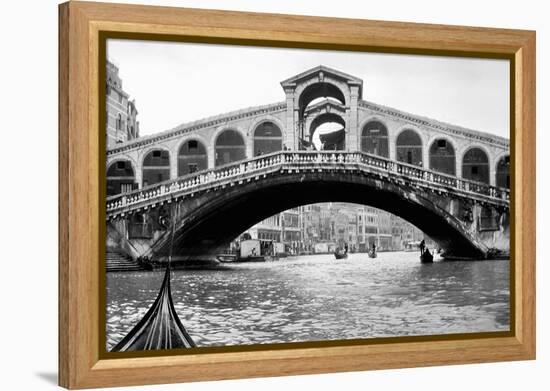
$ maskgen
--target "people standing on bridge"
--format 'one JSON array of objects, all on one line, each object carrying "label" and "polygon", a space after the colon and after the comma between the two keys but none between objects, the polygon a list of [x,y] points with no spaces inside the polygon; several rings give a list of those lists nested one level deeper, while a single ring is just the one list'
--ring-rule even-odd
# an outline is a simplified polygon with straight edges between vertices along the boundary
[{"label": "people standing on bridge", "polygon": [[425,240],[423,239],[420,243],[419,245],[420,249],[421,255],[423,254],[426,246],[425,245]]}]

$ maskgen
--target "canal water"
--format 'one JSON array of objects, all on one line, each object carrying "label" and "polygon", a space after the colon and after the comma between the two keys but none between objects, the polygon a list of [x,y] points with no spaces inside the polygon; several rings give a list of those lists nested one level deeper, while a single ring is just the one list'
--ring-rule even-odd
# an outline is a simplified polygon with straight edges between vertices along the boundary
[{"label": "canal water", "polygon": [[[370,260],[366,254],[351,254],[347,260],[335,260],[333,255],[315,255],[286,258],[276,262],[227,264],[215,270],[192,270],[172,271],[172,293],[176,310],[182,322],[198,346],[217,346],[403,336],[482,332],[509,330],[509,261],[436,261],[432,264],[420,264],[417,252],[378,253],[378,258]],[[141,319],[155,299],[161,284],[164,272],[152,272],[107,273],[107,347],[109,351]]]}]

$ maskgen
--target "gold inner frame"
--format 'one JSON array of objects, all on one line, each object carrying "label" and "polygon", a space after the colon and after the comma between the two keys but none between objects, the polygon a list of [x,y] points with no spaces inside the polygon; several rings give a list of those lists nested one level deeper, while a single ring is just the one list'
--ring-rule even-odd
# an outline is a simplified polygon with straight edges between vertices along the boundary
[{"label": "gold inner frame", "polygon": [[[140,357],[150,357],[212,353],[235,352],[288,349],[385,344],[400,342],[411,342],[513,337],[515,333],[515,298],[513,293],[515,289],[513,236],[514,194],[514,159],[511,159],[511,188],[510,197],[511,201],[510,212],[511,223],[510,280],[510,331],[504,331],[408,336],[386,337],[381,338],[336,340],[225,346],[221,347],[199,347],[191,349],[154,350],[135,352],[106,352],[105,311],[99,311],[99,357],[105,359]],[[514,60],[513,56],[494,53],[480,53],[470,52],[466,54],[443,50],[432,50],[425,52],[416,50],[402,51],[391,48],[377,48],[376,52],[372,48],[359,45],[312,44],[297,42],[276,42],[257,40],[230,39],[148,33],[105,31],[99,30],[98,74],[99,107],[106,107],[105,69],[107,41],[111,39],[140,40],[159,42],[168,42],[237,45],[255,47],[280,47],[289,48],[335,50],[345,52],[355,51],[360,52],[425,55],[434,56],[502,59],[509,61],[510,77],[510,156],[513,156],[514,138],[513,118],[514,108]],[[100,210],[99,221],[105,221],[106,147],[103,131],[106,127],[106,110],[99,110],[98,116],[99,172],[99,198]],[[105,294],[106,290],[105,261],[105,243],[100,240],[99,257],[99,308],[105,308]],[[100,228],[100,238],[105,236],[105,226]]]}]

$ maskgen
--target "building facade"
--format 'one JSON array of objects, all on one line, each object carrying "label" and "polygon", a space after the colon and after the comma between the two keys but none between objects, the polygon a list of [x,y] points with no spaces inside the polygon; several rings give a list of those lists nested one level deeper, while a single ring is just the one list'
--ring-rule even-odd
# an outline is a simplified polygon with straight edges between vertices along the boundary
[{"label": "building facade", "polygon": [[122,81],[119,75],[119,69],[114,63],[107,61],[106,70],[107,84],[106,88],[107,132],[107,149],[111,148],[118,144],[126,142],[135,139],[139,137],[139,123],[137,119],[138,112],[136,107],[135,100],[130,100],[129,94],[123,90]]},{"label": "building facade", "polygon": [[409,243],[418,242],[424,239],[426,239],[422,231],[415,227],[411,224],[395,215],[390,215],[391,232],[392,242],[392,248],[397,251],[402,250],[406,250]]},{"label": "building facade", "polygon": [[281,242],[281,214],[277,214],[266,219],[250,228],[248,231],[250,235],[253,239],[268,240],[276,242]]},{"label": "building facade", "polygon": [[310,253],[315,252],[315,245],[322,243],[327,244],[327,249],[331,245],[348,245],[350,251],[357,252],[365,252],[374,245],[381,251],[398,251],[406,249],[408,243],[427,239],[421,231],[408,222],[382,210],[367,206],[343,203],[324,203],[301,206],[272,216],[255,225],[246,231],[252,239],[268,240],[284,243],[289,253]]}]

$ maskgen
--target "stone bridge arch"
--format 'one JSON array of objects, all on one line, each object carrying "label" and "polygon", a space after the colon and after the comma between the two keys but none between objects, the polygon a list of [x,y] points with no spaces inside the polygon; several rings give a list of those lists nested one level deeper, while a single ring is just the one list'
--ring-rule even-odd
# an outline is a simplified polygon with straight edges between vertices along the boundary
[{"label": "stone bridge arch", "polygon": [[[327,147],[328,150],[344,150],[346,146],[345,143],[345,135],[346,123],[345,116],[341,115],[340,113],[328,111],[323,111],[315,116],[311,121],[309,125],[308,132],[310,142],[313,142],[314,135],[319,127],[325,124],[330,123],[336,123],[342,127],[341,136],[337,136],[341,139],[339,140],[335,140],[332,147]],[[321,142],[323,139],[322,134],[320,136]]]},{"label": "stone bridge arch", "polygon": [[[221,188],[179,201],[174,199],[173,204],[179,203],[174,252],[182,260],[195,260],[219,252],[232,240],[251,226],[279,212],[302,205],[321,202],[347,202],[366,205],[388,211],[410,222],[436,241],[449,254],[462,257],[483,258],[488,248],[471,234],[466,226],[449,212],[437,204],[437,198],[429,195],[421,195],[411,189],[407,190],[395,183],[382,181],[373,177],[334,172],[311,173],[297,172],[290,174],[261,177],[255,181],[246,182],[239,186]],[[165,232],[153,245],[147,255],[161,258],[167,254],[170,234]]]},{"label": "stone bridge arch", "polygon": [[325,123],[333,122],[340,124],[345,130],[347,115],[345,106],[329,99],[325,99],[307,108],[304,114],[302,126],[302,133],[301,137],[306,141],[310,143],[313,142],[313,137],[317,128]]},{"label": "stone bridge arch", "polygon": [[[297,124],[299,131],[298,137],[303,141],[307,141],[312,142],[314,133],[317,127],[328,122],[335,122],[341,124],[345,130],[348,116],[345,111],[346,103],[350,103],[349,88],[342,82],[329,77],[325,77],[322,71],[316,77],[305,81],[298,85],[296,91],[296,95],[298,100],[297,111],[298,115]],[[306,111],[310,108],[312,103],[321,98],[326,98],[325,102],[314,115],[312,119],[308,118]],[[346,142],[344,133],[344,140],[335,143],[336,147],[333,149],[344,149]],[[331,111],[331,106],[335,106],[338,110]],[[331,100],[335,100],[339,103],[334,104]]]},{"label": "stone bridge arch", "polygon": [[[386,186],[396,186],[394,194],[401,194],[395,205],[403,205],[429,215],[431,220],[447,224],[449,234],[467,237],[469,232],[461,232],[460,221],[438,210],[439,200],[447,200],[458,217],[461,212],[464,196],[461,192],[477,193],[490,199],[486,202],[478,197],[472,205],[500,205],[491,201],[492,194],[499,193],[503,190],[466,180],[462,171],[464,156],[470,148],[479,148],[485,152],[488,162],[488,184],[495,185],[501,158],[509,153],[509,141],[503,138],[426,118],[371,102],[362,99],[363,83],[361,79],[324,66],[318,66],[281,82],[286,100],[270,104],[246,108],[216,115],[180,125],[173,129],[115,145],[107,151],[107,168],[114,161],[127,158],[133,162],[136,182],[142,187],[143,159],[151,150],[165,149],[169,151],[170,181],[126,193],[135,204],[141,197],[162,199],[157,203],[148,204],[147,208],[155,209],[173,195],[171,188],[192,181],[191,192],[197,198],[180,203],[184,209],[194,204],[195,210],[190,210],[189,218],[204,210],[196,200],[202,200],[208,205],[217,201],[200,192],[195,192],[194,187],[213,186],[208,192],[211,196],[218,195],[222,200],[236,188],[245,189],[252,183],[258,183],[258,189],[247,193],[253,202],[261,186],[268,186],[263,171],[245,176],[246,183],[233,183],[230,177],[241,175],[241,167],[256,166],[261,159],[298,158],[310,159],[312,172],[301,171],[304,165],[293,165],[291,169],[296,169],[296,179],[285,194],[277,187],[272,194],[264,193],[265,199],[283,198],[292,193],[288,208],[315,201],[324,192],[333,196],[322,200],[356,202],[376,206],[372,203],[381,203],[374,189],[393,198]],[[331,113],[339,115],[345,128],[345,151],[333,161],[332,167],[323,167],[325,155],[313,159],[310,151],[300,151],[304,146],[298,139],[308,133],[314,121],[328,117]],[[181,146],[192,139],[204,141],[207,158],[207,168],[194,174],[188,170],[179,178],[178,165]],[[430,169],[430,148],[437,139],[445,139],[453,146],[455,155],[455,178]],[[254,135],[257,128],[266,122],[273,122],[281,131],[283,152],[279,154],[270,149],[257,158],[254,149]],[[216,164],[216,144],[221,134],[227,130],[236,131],[241,135],[245,152],[222,167]],[[399,134],[406,129],[411,129],[421,138],[421,157],[414,162],[418,167],[398,163],[396,142]],[[387,133],[387,155],[367,145],[376,138],[371,134],[367,135],[365,143],[367,147],[363,148],[363,129],[370,123],[375,121],[382,125]],[[386,181],[360,185],[354,183],[355,179],[364,177],[365,164],[373,170],[383,169]],[[415,180],[421,178],[433,185],[440,196],[426,197],[420,182],[413,186]],[[180,237],[192,237],[198,228],[191,228],[193,221],[187,219],[187,225],[181,227]],[[364,195],[365,199],[350,200],[348,195],[343,197],[334,189],[346,189]],[[111,197],[108,202],[125,207],[125,194],[120,197]],[[294,196],[298,189],[310,195],[312,199],[296,200]],[[309,181],[315,174],[321,183],[315,191]],[[227,181],[232,183],[229,187],[216,188],[218,181]],[[288,167],[285,162],[278,168],[260,166],[267,171]],[[330,170],[342,170],[351,170],[346,174],[342,172],[330,176]],[[475,236],[465,248],[472,249],[476,241]],[[325,96],[332,99],[318,102],[314,100]],[[499,183],[504,183],[505,175],[501,173]],[[227,175],[219,175],[221,171],[232,171]],[[414,222],[406,217],[405,207],[402,218]],[[150,209],[142,210],[135,213],[148,213]],[[278,207],[268,212],[277,214]],[[236,217],[225,211],[226,217]],[[405,193],[398,193],[400,185]],[[428,203],[419,208],[426,198]]]},{"label": "stone bridge arch", "polygon": [[343,106],[349,103],[350,98],[349,89],[343,82],[329,76],[325,76],[321,70],[318,75],[312,75],[312,77],[302,82],[297,86],[295,94],[298,102],[296,107],[299,111],[299,115],[302,117],[308,105],[313,101],[319,98],[332,98],[338,101]]}]

